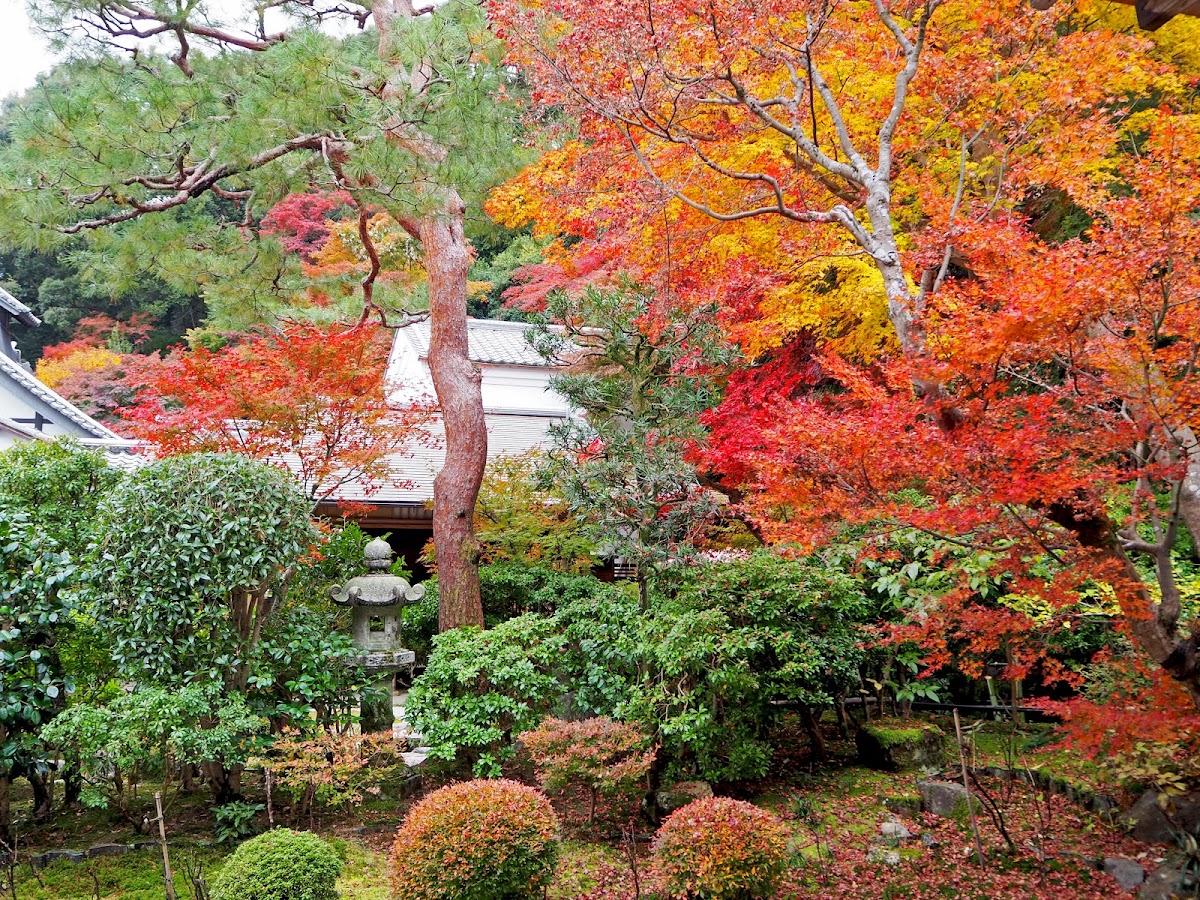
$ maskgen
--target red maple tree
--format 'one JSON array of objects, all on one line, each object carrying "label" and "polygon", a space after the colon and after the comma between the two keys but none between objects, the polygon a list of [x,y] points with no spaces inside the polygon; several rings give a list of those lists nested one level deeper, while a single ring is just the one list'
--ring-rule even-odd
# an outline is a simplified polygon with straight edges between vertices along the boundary
[{"label": "red maple tree", "polygon": [[[1097,581],[1113,585],[1128,633],[1193,699],[1200,698],[1197,630],[1188,622],[1173,560],[1184,531],[1200,537],[1197,501],[1200,455],[1192,426],[1199,412],[1200,274],[1195,249],[1200,238],[1200,129],[1183,117],[1168,117],[1148,134],[1138,154],[1114,169],[1121,187],[1088,208],[1095,224],[1079,238],[1056,244],[1043,241],[1020,215],[974,217],[955,236],[964,267],[933,300],[924,321],[930,353],[858,366],[829,353],[810,352],[804,368],[793,359],[769,362],[735,377],[721,412],[710,416],[715,450],[709,461],[739,483],[763,530],[776,539],[809,542],[838,533],[847,523],[915,527],[989,555],[1011,594],[1037,597],[1054,608],[1068,611]],[[961,585],[903,630],[902,637],[919,641],[933,667],[955,664],[975,672],[1003,647],[1016,652],[1018,673],[1047,666],[1039,639],[1047,624],[986,601],[964,572]],[[913,390],[913,384],[937,385],[936,392]],[[1138,566],[1139,556],[1147,560],[1148,583]]]},{"label": "red maple tree", "polygon": [[335,499],[342,486],[355,481],[363,497],[375,492],[383,479],[396,483],[393,459],[415,444],[430,439],[424,427],[431,409],[423,403],[398,405],[390,404],[385,374],[388,343],[386,332],[374,326],[321,325],[293,322],[220,350],[177,350],[143,380],[136,404],[122,412],[135,434],[152,442],[162,455],[216,450],[239,452],[290,467],[313,502]]},{"label": "red maple tree", "polygon": [[310,263],[330,237],[330,221],[339,210],[354,207],[353,198],[345,191],[316,191],[290,194],[274,205],[263,219],[261,225],[262,233],[276,236],[286,251],[298,254],[305,262]]},{"label": "red maple tree", "polygon": [[[729,332],[751,360],[709,422],[713,432],[707,464],[743,493],[745,510],[772,541],[809,545],[854,527],[921,529],[983,557],[1009,597],[1032,597],[1049,607],[1048,620],[982,595],[969,572],[947,567],[961,579],[895,634],[921,645],[930,672],[954,664],[971,673],[1004,651],[1017,678],[1039,665],[1043,680],[1076,678],[1046,657],[1044,637],[1097,584],[1116,590],[1121,624],[1165,674],[1176,708],[1200,705],[1200,630],[1189,625],[1172,564],[1184,530],[1200,545],[1200,449],[1194,436],[1197,346],[1197,144],[1188,98],[1195,79],[1145,37],[1115,32],[1101,4],[1080,0],[1038,14],[1025,3],[921,0],[842,5],[799,0],[699,5],[673,2],[493,0],[491,8],[543,106],[571,112],[577,132],[492,198],[490,210],[508,224],[534,223],[535,234],[567,236],[571,260],[604,250],[608,269],[626,267],[677,303],[720,302]],[[1044,198],[1092,224],[1049,240],[1036,208]],[[563,286],[572,273],[563,264],[528,274]]]}]

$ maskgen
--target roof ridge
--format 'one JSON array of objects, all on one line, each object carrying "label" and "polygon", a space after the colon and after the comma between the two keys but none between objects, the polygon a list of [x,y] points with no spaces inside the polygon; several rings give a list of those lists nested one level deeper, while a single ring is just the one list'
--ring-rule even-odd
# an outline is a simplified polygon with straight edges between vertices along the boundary
[{"label": "roof ridge", "polygon": [[85,413],[65,398],[41,382],[21,365],[0,353],[0,368],[5,370],[28,391],[41,400],[65,415],[77,425],[98,438],[118,438],[122,437]]},{"label": "roof ridge", "polygon": [[38,431],[14,420],[6,417],[0,417],[0,430],[6,430],[24,437],[28,439],[39,440],[47,439],[45,435]]},{"label": "roof ridge", "polygon": [[11,295],[8,291],[0,286],[0,308],[8,312],[24,324],[30,327],[34,327],[42,323],[33,313],[31,309]]},{"label": "roof ridge", "polygon": [[479,327],[495,328],[499,330],[520,330],[525,331],[533,329],[535,326],[531,323],[509,320],[492,319],[468,317],[468,327],[480,326]]}]

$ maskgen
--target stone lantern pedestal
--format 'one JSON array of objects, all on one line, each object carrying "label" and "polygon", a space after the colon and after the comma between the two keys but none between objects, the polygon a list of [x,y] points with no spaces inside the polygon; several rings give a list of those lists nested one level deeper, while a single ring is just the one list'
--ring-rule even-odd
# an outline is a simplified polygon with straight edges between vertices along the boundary
[{"label": "stone lantern pedestal", "polygon": [[352,609],[351,638],[361,653],[356,661],[373,677],[371,685],[360,696],[360,726],[363,733],[390,732],[393,724],[392,690],[395,673],[415,663],[415,653],[401,646],[401,612],[404,605],[418,602],[426,593],[423,585],[412,586],[405,579],[388,573],[394,554],[387,542],[378,538],[368,543],[364,551],[368,574],[351,579],[346,585],[330,590],[333,603]]}]

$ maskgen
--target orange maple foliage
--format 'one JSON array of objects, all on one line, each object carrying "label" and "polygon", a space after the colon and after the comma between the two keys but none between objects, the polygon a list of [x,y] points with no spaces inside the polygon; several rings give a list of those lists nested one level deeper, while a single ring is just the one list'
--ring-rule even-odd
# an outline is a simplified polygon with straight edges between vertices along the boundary
[{"label": "orange maple foliage", "polygon": [[[715,466],[735,475],[764,531],[779,541],[809,541],[836,533],[848,523],[902,523],[964,542],[994,556],[1011,594],[1036,596],[1059,609],[1069,607],[1097,580],[1117,585],[1128,629],[1169,673],[1194,690],[1196,623],[1187,622],[1171,560],[1181,530],[1195,528],[1196,421],[1200,411],[1196,363],[1200,355],[1200,274],[1195,249],[1200,239],[1200,128],[1192,118],[1174,117],[1157,126],[1116,172],[1122,187],[1090,210],[1096,224],[1081,238],[1049,245],[1016,216],[989,217],[961,230],[955,239],[970,267],[932,300],[925,324],[930,352],[924,359],[896,358],[867,370],[830,355],[815,357],[808,383],[784,385],[767,366],[736,377],[722,410],[711,417]],[[964,646],[976,662],[1016,648],[1020,673],[1040,663],[1038,627],[1024,615],[989,605],[965,582],[899,636],[920,642],[931,665],[963,664]],[[1146,555],[1156,572],[1156,594],[1143,589],[1130,558]],[[1109,502],[1116,496],[1130,496],[1132,510],[1124,520],[1110,519]],[[913,392],[914,382],[940,385],[934,396]],[[1030,565],[1036,557],[1047,561],[1050,571]],[[1044,679],[1071,676],[1046,670]]]},{"label": "orange maple foliage", "polygon": [[[1116,148],[1156,114],[1137,108],[1140,94],[1179,95],[1186,86],[1146,40],[1095,27],[1091,4],[1060,3],[1050,13],[1038,13],[1019,0],[984,5],[965,0],[840,4],[803,0],[709,4],[496,0],[490,6],[518,61],[531,73],[540,105],[566,108],[577,117],[576,134],[557,135],[555,148],[491,197],[488,212],[509,226],[532,223],[539,235],[583,238],[547,266],[525,274],[554,287],[572,285],[571,262],[586,261],[588,271],[627,269],[686,303],[723,302],[733,323],[730,331],[755,357],[803,334],[815,334],[845,355],[869,360],[902,344],[920,349],[919,319],[928,296],[945,277],[953,234],[970,205],[1004,209],[1022,201],[1027,185],[1054,185],[1079,198],[1103,189]],[[525,304],[538,297],[534,286],[519,292]]]},{"label": "orange maple foliage", "polygon": [[[745,510],[771,540],[808,545],[854,525],[917,527],[987,556],[1008,594],[1066,609],[1100,581],[1117,587],[1126,627],[1156,662],[1200,703],[1200,627],[1186,622],[1170,559],[1182,528],[1200,539],[1200,450],[1194,433],[1200,325],[1196,318],[1200,147],[1188,103],[1196,80],[1178,52],[1139,34],[1114,31],[1106,3],[1078,0],[1039,13],[1022,0],[904,0],[833,4],[812,0],[691,4],[668,0],[494,0],[490,7],[543,107],[569,111],[548,155],[494,195],[488,210],[508,225],[532,223],[540,236],[570,236],[553,259],[529,275],[548,286],[573,288],[580,259],[599,277],[627,268],[675,303],[719,302],[726,327],[754,364],[731,379],[725,403],[712,417],[708,465],[743,493]],[[1039,653],[1043,625],[1018,608],[985,601],[964,571],[961,582],[896,635],[923,645],[931,671],[953,663],[972,671],[1005,648],[1018,675],[1040,664],[1043,681],[1072,680]],[[1049,207],[1091,222],[1072,231],[1050,227]],[[1147,587],[1132,561],[1149,559],[1158,577]],[[1132,514],[1115,513],[1114,498],[1132,498]],[[522,287],[523,301],[536,300],[537,283]]]}]

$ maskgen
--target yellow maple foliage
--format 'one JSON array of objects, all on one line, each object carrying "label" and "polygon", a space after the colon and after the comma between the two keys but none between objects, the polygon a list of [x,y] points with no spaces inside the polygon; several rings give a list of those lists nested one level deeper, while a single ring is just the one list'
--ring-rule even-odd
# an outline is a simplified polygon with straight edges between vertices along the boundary
[{"label": "yellow maple foliage", "polygon": [[44,358],[38,361],[36,369],[36,377],[49,388],[56,388],[70,376],[78,372],[95,371],[120,363],[122,357],[104,347],[93,347],[77,350],[61,358],[55,359]]},{"label": "yellow maple foliage", "polygon": [[[802,334],[849,358],[866,362],[897,349],[896,321],[918,306],[922,282],[942,282],[954,233],[969,219],[1020,212],[1027,196],[1047,188],[1088,209],[1108,192],[1130,147],[1165,115],[1176,115],[1193,86],[1200,22],[1181,18],[1151,36],[1134,29],[1131,10],[1104,0],[1062,0],[1046,15],[1031,10],[1025,0],[945,0],[937,9],[889,151],[888,194],[892,247],[870,248],[880,225],[866,210],[867,184],[836,172],[853,149],[872,167],[880,154],[881,126],[892,110],[903,49],[873,3],[843,3],[823,21],[812,54],[835,101],[820,102],[802,67],[810,7],[780,2],[735,14],[718,6],[704,16],[690,8],[658,3],[627,10],[630,25],[611,54],[586,42],[612,26],[584,0],[565,0],[550,7],[536,0],[498,0],[535,54],[514,54],[541,79],[538,87],[579,113],[579,137],[556,145],[492,195],[486,209],[499,223],[555,240],[544,254],[547,283],[572,279],[575,260],[625,271],[686,303],[717,303],[742,350],[754,358]],[[919,6],[891,5],[897,26],[912,36],[917,23],[901,18],[904,10],[921,17]],[[830,164],[801,152],[795,126]],[[906,259],[902,276],[880,274],[897,258]],[[763,109],[774,109],[781,126],[770,127]]]}]

